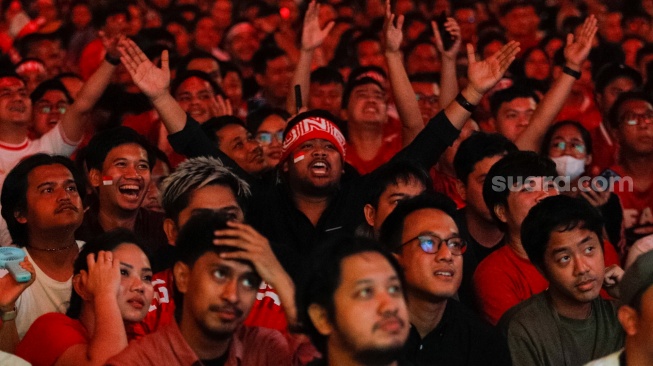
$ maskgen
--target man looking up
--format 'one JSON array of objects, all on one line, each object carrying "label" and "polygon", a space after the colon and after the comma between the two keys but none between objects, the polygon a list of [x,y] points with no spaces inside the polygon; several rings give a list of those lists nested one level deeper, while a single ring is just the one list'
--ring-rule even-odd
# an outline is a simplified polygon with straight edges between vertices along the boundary
[{"label": "man looking up", "polygon": [[[298,115],[288,123],[284,138],[283,158],[279,166],[283,179],[282,185],[271,185],[253,181],[252,188],[254,196],[252,209],[254,227],[274,243],[288,246],[294,258],[279,258],[287,272],[297,271],[301,266],[302,258],[318,244],[318,239],[353,232],[362,218],[363,199],[369,178],[351,179],[342,179],[345,143],[342,134],[337,128],[337,119],[327,113],[309,111]],[[408,157],[424,169],[432,166],[445,148],[453,142],[470,115],[474,105],[479,102],[484,92],[496,84],[512,61],[518,49],[517,43],[509,43],[492,57],[482,61],[477,61],[472,46],[468,47],[470,82],[457,98],[432,120],[415,139],[393,159],[401,160]],[[252,182],[251,177],[208,141],[199,128],[199,124],[187,116],[167,91],[169,72],[167,52],[163,53],[161,70],[153,65],[131,40],[125,40],[122,44],[122,55],[134,80],[154,104],[171,135],[169,139],[178,150],[191,157],[207,155],[218,156],[240,176]],[[269,212],[282,212],[270,218]]]},{"label": "man looking up", "polygon": [[[11,351],[27,331],[30,326],[39,316],[49,312],[65,313],[69,304],[72,287],[73,264],[83,243],[75,241],[74,232],[81,225],[84,213],[82,202],[85,192],[85,178],[67,157],[36,154],[19,163],[6,177],[0,200],[2,204],[2,216],[7,221],[12,240],[26,252],[26,258],[33,265],[32,278],[34,282],[25,289],[24,284],[14,283],[9,288],[23,287],[16,292],[4,287],[0,294],[0,309],[4,320],[0,333],[0,349]],[[12,275],[5,275],[0,282],[13,281]],[[13,319],[4,315],[14,310]]]},{"label": "man looking up", "polygon": [[405,276],[407,301],[412,327],[403,352],[404,357],[416,365],[510,365],[510,358],[506,343],[501,336],[469,310],[453,298],[458,290],[463,276],[463,254],[466,249],[466,243],[460,236],[453,218],[456,212],[456,204],[445,196],[438,194],[423,194],[400,202],[396,208],[387,218],[381,228],[380,242],[385,248],[393,252],[403,270]]},{"label": "man looking up", "polygon": [[506,331],[511,354],[514,365],[580,365],[620,349],[623,343],[623,333],[617,320],[616,307],[609,301],[602,299],[598,294],[604,285],[613,296],[619,295],[616,286],[624,272],[617,265],[605,269],[603,251],[603,220],[599,212],[585,200],[561,195],[547,198],[532,208],[524,220],[521,231],[523,247],[531,262],[549,282],[548,289],[521,303],[508,311],[501,320],[501,325]]},{"label": "man looking up", "polygon": [[316,365],[385,365],[390,366],[409,365],[398,360],[409,330],[407,309],[404,297],[401,271],[394,258],[380,250],[377,243],[368,239],[359,238],[338,240],[323,248],[313,257],[314,270],[302,283],[297,295],[298,315],[313,343],[323,356],[322,360]]},{"label": "man looking up", "polygon": [[241,365],[290,365],[291,357],[289,346],[281,333],[270,329],[242,326],[255,300],[261,278],[250,261],[227,257],[239,249],[229,246],[214,244],[215,231],[228,229],[230,217],[220,212],[208,212],[194,214],[180,231],[176,241],[177,259],[173,269],[176,301],[175,320],[161,327],[156,332],[130,344],[123,352],[107,361],[107,365],[188,365],[197,363],[208,364]]}]

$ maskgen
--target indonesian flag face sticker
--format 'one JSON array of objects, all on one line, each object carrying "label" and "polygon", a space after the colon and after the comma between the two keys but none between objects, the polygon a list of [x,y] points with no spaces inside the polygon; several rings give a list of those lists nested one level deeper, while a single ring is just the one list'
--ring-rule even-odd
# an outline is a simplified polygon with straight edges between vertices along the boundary
[{"label": "indonesian flag face sticker", "polygon": [[113,183],[113,178],[110,176],[103,176],[102,180],[102,184],[105,186],[112,185]]},{"label": "indonesian flag face sticker", "polygon": [[305,152],[298,152],[294,154],[293,162],[295,163],[295,164],[305,159]]}]

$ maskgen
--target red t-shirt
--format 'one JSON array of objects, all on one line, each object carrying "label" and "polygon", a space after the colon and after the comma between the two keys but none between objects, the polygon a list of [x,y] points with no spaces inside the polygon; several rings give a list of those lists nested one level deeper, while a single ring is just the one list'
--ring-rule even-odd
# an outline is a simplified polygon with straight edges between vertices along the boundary
[{"label": "red t-shirt", "polygon": [[[506,245],[492,253],[481,262],[474,273],[473,280],[474,289],[478,308],[484,316],[491,324],[496,325],[505,312],[522,301],[547,289],[549,284],[546,279],[529,260],[521,257],[509,246]],[[604,240],[604,260],[606,267],[613,264],[620,264],[619,256],[613,246],[608,242]],[[610,298],[603,289],[600,295],[605,298]]]},{"label": "red t-shirt", "polygon": [[[630,184],[625,183],[620,186],[619,183],[615,183],[614,193],[618,195],[623,209],[623,223],[625,231],[626,245],[632,245],[638,239],[645,236],[645,234],[637,234],[634,230],[641,229],[651,229],[653,226],[653,186],[644,191],[638,191]],[[626,173],[621,166],[615,165],[610,168],[622,177],[627,178]]]},{"label": "red t-shirt", "polygon": [[67,349],[78,344],[85,344],[89,341],[87,332],[83,325],[77,320],[72,319],[61,313],[48,313],[39,317],[31,326],[22,341],[18,344],[15,354],[29,362],[35,366],[50,366],[55,364],[55,363]]},{"label": "red t-shirt", "polygon": [[[148,334],[155,331],[160,327],[174,321],[174,316],[175,306],[173,297],[174,287],[172,270],[169,269],[158,273],[153,276],[153,283],[155,295],[153,299],[148,313],[143,321],[132,328],[131,332],[140,336]],[[244,323],[247,326],[256,326],[279,330],[283,333],[287,333],[287,321],[282,307],[277,294],[273,288],[263,282],[258,291],[256,300],[247,318]]]},{"label": "red t-shirt", "polygon": [[355,149],[354,145],[348,141],[346,153],[346,162],[353,166],[357,170],[359,174],[364,175],[373,171],[388,161],[397,153],[401,150],[403,146],[401,136],[397,134],[394,134],[383,138],[383,144],[373,159],[369,160],[362,160]]},{"label": "red t-shirt", "polygon": [[453,200],[456,204],[458,209],[464,208],[466,204],[465,200],[461,197],[457,188],[457,179],[447,174],[441,172],[434,167],[433,167],[430,172],[431,177],[433,181],[433,187],[435,191],[444,194]]}]

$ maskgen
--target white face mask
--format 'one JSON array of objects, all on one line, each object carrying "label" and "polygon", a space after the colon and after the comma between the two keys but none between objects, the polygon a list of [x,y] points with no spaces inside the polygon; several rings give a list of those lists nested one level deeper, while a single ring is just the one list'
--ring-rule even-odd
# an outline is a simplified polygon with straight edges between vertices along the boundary
[{"label": "white face mask", "polygon": [[560,157],[550,158],[555,162],[557,171],[559,175],[564,176],[568,176],[572,180],[573,180],[581,176],[581,175],[585,170],[585,159],[578,159],[573,157],[569,155],[564,155]]}]

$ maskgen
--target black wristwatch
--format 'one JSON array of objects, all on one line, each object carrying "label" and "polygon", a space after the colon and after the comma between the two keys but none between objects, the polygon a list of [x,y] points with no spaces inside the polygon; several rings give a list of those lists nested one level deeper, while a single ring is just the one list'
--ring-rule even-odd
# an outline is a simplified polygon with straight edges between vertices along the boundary
[{"label": "black wristwatch", "polygon": [[458,93],[458,94],[455,99],[455,101],[459,104],[466,110],[470,112],[470,113],[473,112],[476,106],[469,102],[462,94],[463,93]]}]

